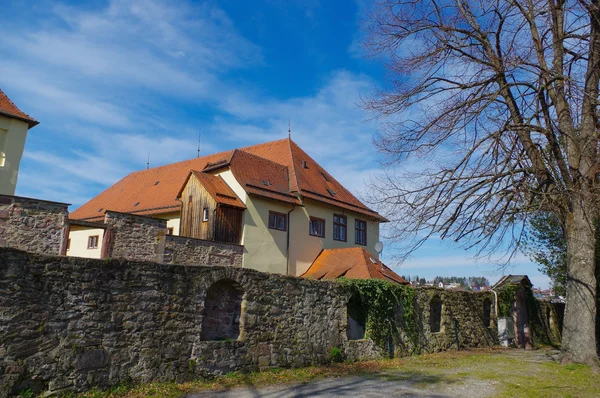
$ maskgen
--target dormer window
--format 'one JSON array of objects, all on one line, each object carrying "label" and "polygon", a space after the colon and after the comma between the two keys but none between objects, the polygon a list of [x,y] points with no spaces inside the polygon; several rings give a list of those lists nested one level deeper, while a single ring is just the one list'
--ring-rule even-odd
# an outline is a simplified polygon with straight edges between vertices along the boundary
[{"label": "dormer window", "polygon": [[264,179],[262,180],[261,181],[264,186],[269,186],[271,185],[270,182],[271,181],[265,180]]},{"label": "dormer window", "polygon": [[333,197],[337,196],[336,195],[335,191],[332,189],[331,188],[327,188],[328,193]]},{"label": "dormer window", "polygon": [[328,182],[330,182],[330,180],[324,172],[321,172],[322,175],[324,179]]}]

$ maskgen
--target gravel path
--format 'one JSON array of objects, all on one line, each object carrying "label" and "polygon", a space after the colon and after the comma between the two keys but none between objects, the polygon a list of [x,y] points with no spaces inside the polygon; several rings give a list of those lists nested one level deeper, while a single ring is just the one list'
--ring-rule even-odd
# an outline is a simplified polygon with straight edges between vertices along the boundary
[{"label": "gravel path", "polygon": [[[436,375],[416,373],[400,371],[387,371],[374,375],[331,378],[319,380],[304,384],[280,385],[257,388],[251,386],[221,391],[205,391],[189,394],[185,398],[262,398],[275,397],[279,398],[322,397],[427,397],[433,398],[450,397],[481,398],[494,396],[498,392],[499,382],[492,380],[481,380],[467,377],[461,378],[459,382],[454,378],[446,378],[444,374]],[[503,354],[520,360],[537,363],[555,361],[558,357],[559,351],[541,351],[510,350]],[[453,368],[447,373],[456,373],[467,369]]]}]

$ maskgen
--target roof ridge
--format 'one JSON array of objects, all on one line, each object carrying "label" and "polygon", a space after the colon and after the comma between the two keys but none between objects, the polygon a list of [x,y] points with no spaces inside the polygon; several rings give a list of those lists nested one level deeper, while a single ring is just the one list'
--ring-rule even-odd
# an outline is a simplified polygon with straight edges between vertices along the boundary
[{"label": "roof ridge", "polygon": [[[130,175],[147,172],[150,170],[157,170],[163,168],[170,167],[176,165],[182,164],[187,162],[198,161],[199,159],[203,159],[219,155],[223,155],[227,153],[235,150],[236,149],[231,149],[212,154],[206,155],[200,157],[192,158],[162,165],[145,169],[136,170],[131,172],[124,177],[126,177]],[[191,168],[190,170],[196,170]]]},{"label": "roof ridge", "polygon": [[293,142],[291,138],[287,138],[288,144],[288,148],[290,153],[291,163],[291,168],[292,168],[289,172],[288,182],[290,186],[290,192],[292,191],[291,180],[291,176],[293,176],[294,183],[297,190],[297,192],[302,193],[302,191],[298,183],[298,179],[296,171],[295,164],[294,154],[292,150],[292,144],[293,144],[297,146],[298,145]]},{"label": "roof ridge", "polygon": [[[374,276],[371,271],[371,267],[369,263],[371,261],[370,259],[372,256],[365,248],[361,247],[360,249],[362,250],[363,258],[364,263],[365,261],[365,266],[367,270],[368,275],[372,278],[374,278]],[[366,257],[368,256],[369,258]]]}]

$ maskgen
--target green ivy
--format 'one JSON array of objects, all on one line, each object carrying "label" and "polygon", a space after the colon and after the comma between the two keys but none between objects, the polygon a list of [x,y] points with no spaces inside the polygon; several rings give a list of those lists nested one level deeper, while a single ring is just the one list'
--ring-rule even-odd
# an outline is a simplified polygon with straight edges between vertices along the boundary
[{"label": "green ivy", "polygon": [[504,287],[503,289],[498,292],[498,301],[499,317],[507,317],[511,316],[513,307],[515,300],[515,295],[518,285],[510,284]]},{"label": "green ivy", "polygon": [[386,351],[390,342],[395,346],[400,342],[398,330],[395,321],[395,309],[398,307],[402,308],[404,324],[403,329],[413,346],[413,351],[418,345],[418,336],[415,307],[415,290],[410,287],[376,279],[353,279],[341,278],[337,280],[347,293],[353,305],[349,309],[351,316],[355,319],[365,320],[366,337],[372,339],[374,343]]}]

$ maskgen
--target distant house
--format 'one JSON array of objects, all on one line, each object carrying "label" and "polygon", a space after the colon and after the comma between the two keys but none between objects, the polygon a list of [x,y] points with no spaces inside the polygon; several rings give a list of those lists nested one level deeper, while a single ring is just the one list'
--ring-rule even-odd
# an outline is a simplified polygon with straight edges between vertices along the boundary
[{"label": "distant house", "polygon": [[444,289],[458,289],[462,287],[461,284],[457,283],[453,283],[445,282],[440,281],[438,284],[438,287]]},{"label": "distant house", "polygon": [[23,112],[14,104],[2,90],[0,90],[0,195],[14,195],[16,187],[20,163],[26,140],[28,130],[36,126],[39,122]]},{"label": "distant house", "polygon": [[274,273],[293,275],[308,275],[323,266],[320,259],[313,271],[307,272],[318,258],[335,256],[358,259],[373,259],[363,264],[349,267],[347,276],[357,272],[364,276],[380,274],[385,278],[402,282],[401,278],[379,262],[375,245],[379,240],[379,224],[388,220],[363,204],[291,139],[284,139],[206,156],[132,173],[71,213],[70,218],[74,220],[70,233],[69,255],[88,257],[102,257],[103,233],[95,223],[102,221],[106,210],[149,216],[166,220],[169,234],[244,246],[243,267]]}]

